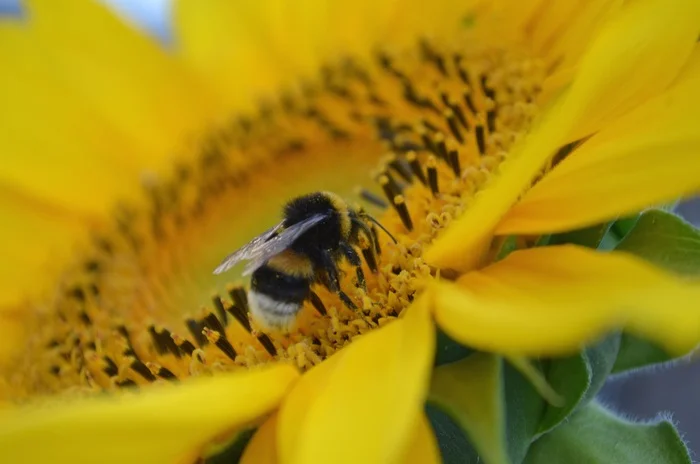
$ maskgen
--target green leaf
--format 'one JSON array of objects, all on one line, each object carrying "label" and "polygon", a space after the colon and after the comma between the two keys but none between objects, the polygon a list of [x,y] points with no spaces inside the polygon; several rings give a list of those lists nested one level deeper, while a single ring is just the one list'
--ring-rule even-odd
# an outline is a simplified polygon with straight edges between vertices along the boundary
[{"label": "green leaf", "polygon": [[503,259],[518,248],[518,240],[517,236],[512,235],[504,238],[500,246],[496,255],[495,261],[499,261]]},{"label": "green leaf", "polygon": [[545,434],[556,427],[578,408],[582,407],[594,398],[611,372],[616,361],[620,343],[620,334],[612,334],[601,341],[574,355],[565,358],[553,359],[549,361],[546,377],[550,385],[558,394],[564,398],[563,406],[548,405],[541,419],[538,434]]},{"label": "green leaf", "polygon": [[507,361],[520,372],[529,381],[532,386],[539,394],[539,395],[549,403],[558,406],[562,406],[564,402],[562,397],[556,392],[548,382],[545,376],[536,364],[537,362],[521,356],[506,356]]},{"label": "green leaf", "polygon": [[640,217],[640,214],[636,214],[634,215],[617,219],[614,223],[611,229],[611,232],[614,233],[618,240],[623,239],[636,225]]},{"label": "green leaf", "polygon": [[563,233],[540,237],[540,241],[536,246],[569,244],[570,243],[594,249],[610,250],[619,242],[613,231],[614,222],[608,222],[581,229]]},{"label": "green leaf", "polygon": [[610,251],[615,249],[619,242],[619,240],[614,233],[611,231],[605,235],[603,239],[599,245],[597,249],[603,251]]},{"label": "green leaf", "polygon": [[612,333],[596,344],[586,348],[583,353],[590,374],[588,387],[578,406],[579,408],[593,400],[605,383],[608,377],[611,373],[619,352],[621,337],[620,333]]},{"label": "green leaf", "polygon": [[443,412],[442,416],[434,412],[430,416],[445,462],[472,462],[477,454],[486,464],[520,463],[525,456],[535,434],[544,408],[544,401],[530,383],[519,371],[507,364],[495,355],[480,352],[457,362],[440,366],[434,370],[428,401],[429,407]]},{"label": "green leaf", "polygon": [[477,353],[460,361],[438,367],[433,372],[428,401],[449,415],[466,434],[481,457],[489,464],[505,464],[509,462],[506,451],[505,440],[504,406],[502,392],[502,360],[498,357],[484,353]]},{"label": "green leaf", "polygon": [[612,222],[608,222],[581,229],[558,234],[552,235],[548,244],[551,245],[557,245],[570,243],[595,249],[599,247],[603,239],[610,229],[612,225]]},{"label": "green leaf", "polygon": [[618,245],[616,250],[628,252],[640,257],[658,266],[677,273],[688,276],[700,276],[700,231],[676,215],[660,210],[650,210],[641,214],[636,224]]},{"label": "green leaf", "polygon": [[[654,209],[642,213],[632,228],[617,246],[616,250],[631,253],[667,270],[686,276],[697,277],[700,273],[700,231],[676,215],[662,210]],[[650,342],[630,334],[623,334],[617,360],[612,373],[620,373],[668,361],[674,358],[661,348]]]},{"label": "green leaf", "polygon": [[436,328],[436,345],[434,365],[438,366],[458,361],[474,353],[475,351],[468,347],[463,346],[452,338],[439,328]]},{"label": "green leaf", "polygon": [[561,423],[564,419],[570,415],[585,395],[589,382],[589,374],[584,356],[580,353],[575,355],[550,361],[547,370],[547,379],[552,387],[564,400],[564,404],[559,407],[550,405],[546,407],[538,428],[538,434],[546,433]]},{"label": "green leaf", "polygon": [[443,464],[480,464],[480,458],[460,427],[454,421],[450,416],[437,407],[427,403],[425,409],[437,440],[441,455]]},{"label": "green leaf", "polygon": [[543,235],[539,236],[534,245],[534,247],[540,247],[549,245],[552,238],[552,234],[545,234],[547,235]]},{"label": "green leaf", "polygon": [[625,333],[621,338],[621,343],[619,353],[613,369],[612,374],[622,373],[670,361],[674,357],[653,343],[634,335]]},{"label": "green leaf", "polygon": [[543,436],[532,445],[524,464],[548,464],[555,463],[578,464],[635,464],[644,463],[687,464],[691,463],[687,448],[670,422],[663,420],[654,423],[640,424],[623,420],[615,416],[596,403],[592,403],[572,416],[569,421],[549,434]]},{"label": "green leaf", "polygon": [[508,454],[512,463],[521,463],[525,457],[532,441],[537,432],[539,422],[546,405],[545,401],[532,385],[530,381],[515,368],[506,364],[503,370],[506,405],[506,437]]}]

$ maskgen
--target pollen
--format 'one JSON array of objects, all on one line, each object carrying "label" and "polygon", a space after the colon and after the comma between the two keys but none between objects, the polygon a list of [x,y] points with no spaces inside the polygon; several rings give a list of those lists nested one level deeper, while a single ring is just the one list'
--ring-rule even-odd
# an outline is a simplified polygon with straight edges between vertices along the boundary
[{"label": "pollen", "polygon": [[[189,148],[196,156],[183,156],[170,174],[144,180],[144,202],[117,207],[111,226],[96,231],[66,267],[52,294],[35,304],[26,350],[4,377],[8,400],[21,401],[39,395],[80,395],[173,382],[180,379],[282,362],[306,371],[366,333],[391,323],[411,304],[428,280],[446,273],[428,266],[422,257],[423,249],[470,205],[471,200],[497,173],[537,112],[536,99],[545,73],[541,64],[527,57],[497,50],[483,50],[470,54],[422,40],[415,48],[395,53],[381,51],[371,60],[344,58],[321,68],[318,78],[285,90],[261,104],[257,114],[237,115]],[[228,234],[248,240],[280,220],[256,230],[251,219],[278,187],[267,173],[282,172],[290,178],[325,164],[332,168],[318,177],[347,177],[346,165],[363,173],[347,200],[369,210],[398,239],[396,244],[380,233],[376,263],[363,263],[367,289],[362,289],[352,268],[342,264],[341,286],[357,308],[353,311],[336,296],[316,284],[313,299],[303,305],[294,330],[286,333],[266,333],[249,314],[246,281],[232,282],[221,288],[210,274],[223,248],[236,249]],[[359,242],[366,262],[374,258],[367,240]],[[222,242],[215,254],[209,242]],[[278,207],[289,198],[277,198]]]}]

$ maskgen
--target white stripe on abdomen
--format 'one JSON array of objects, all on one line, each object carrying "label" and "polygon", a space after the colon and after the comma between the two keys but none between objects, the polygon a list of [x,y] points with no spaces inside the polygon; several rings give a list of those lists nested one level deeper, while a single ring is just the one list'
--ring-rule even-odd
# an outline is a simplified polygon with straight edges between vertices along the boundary
[{"label": "white stripe on abdomen", "polygon": [[274,330],[288,332],[294,328],[298,313],[301,309],[302,305],[296,303],[279,301],[268,295],[251,290],[248,293],[248,301],[252,317],[263,330]]}]

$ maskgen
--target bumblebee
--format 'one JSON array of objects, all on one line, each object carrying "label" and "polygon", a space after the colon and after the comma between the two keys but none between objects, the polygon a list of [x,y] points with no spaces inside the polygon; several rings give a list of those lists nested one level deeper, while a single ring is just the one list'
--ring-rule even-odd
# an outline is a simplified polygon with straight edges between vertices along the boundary
[{"label": "bumblebee", "polygon": [[[377,272],[377,257],[380,252],[375,225],[384,230],[395,243],[394,238],[378,221],[361,209],[352,208],[339,196],[330,192],[315,192],[292,199],[284,207],[282,221],[225,258],[221,264],[214,270],[214,274],[221,274],[243,260],[248,262],[242,275],[252,275],[248,303],[252,317],[266,330],[290,331],[305,301],[310,301],[323,316],[327,312],[321,300],[311,289],[312,284],[319,284],[338,295],[345,306],[355,311],[357,307],[346,293],[340,288],[339,263],[345,260],[355,269],[358,287],[366,288],[361,258],[356,249],[360,249],[371,272]],[[363,237],[368,247],[362,248]]]}]

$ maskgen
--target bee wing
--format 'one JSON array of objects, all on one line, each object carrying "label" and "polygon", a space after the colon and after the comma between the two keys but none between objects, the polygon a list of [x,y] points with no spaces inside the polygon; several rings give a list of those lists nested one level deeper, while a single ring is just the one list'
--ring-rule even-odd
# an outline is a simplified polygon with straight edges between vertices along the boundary
[{"label": "bee wing", "polygon": [[214,270],[214,274],[220,274],[228,270],[241,261],[251,261],[245,268],[243,275],[248,275],[264,264],[268,260],[286,249],[298,238],[305,232],[322,220],[327,216],[323,214],[319,214],[310,217],[305,220],[283,229],[283,222],[268,230],[225,258],[219,266]]},{"label": "bee wing", "polygon": [[316,214],[298,223],[292,225],[284,229],[281,233],[265,242],[255,250],[255,256],[251,257],[251,262],[247,264],[242,275],[249,275],[268,261],[269,259],[287,249],[293,242],[310,229],[328,216],[325,214]]},{"label": "bee wing", "polygon": [[237,250],[226,257],[221,263],[213,272],[215,274],[220,274],[228,270],[241,261],[253,259],[256,254],[256,250],[260,249],[265,243],[277,234],[279,230],[283,228],[283,222],[280,223],[256,237],[247,244]]}]

